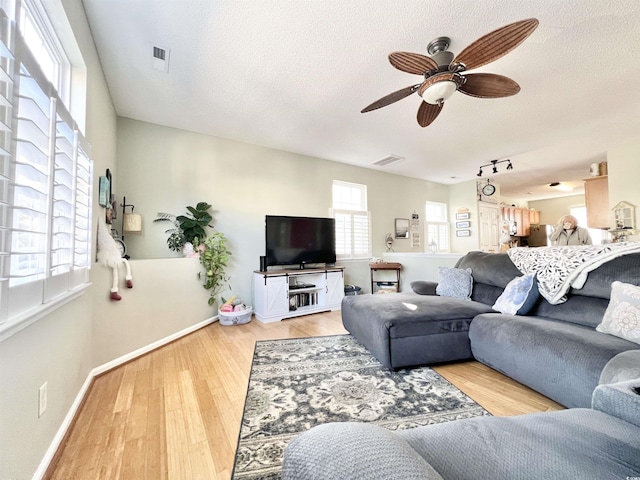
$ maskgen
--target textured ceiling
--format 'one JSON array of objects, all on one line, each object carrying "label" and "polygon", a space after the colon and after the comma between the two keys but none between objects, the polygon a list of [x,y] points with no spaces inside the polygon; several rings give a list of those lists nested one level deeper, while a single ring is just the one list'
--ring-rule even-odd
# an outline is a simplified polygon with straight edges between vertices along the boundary
[{"label": "textured ceiling", "polygon": [[[83,0],[116,110],[120,116],[448,184],[475,179],[479,166],[495,159],[510,158],[515,168],[489,177],[501,186],[503,195],[531,199],[555,196],[548,183],[558,181],[577,187],[572,193],[580,193],[591,163],[606,160],[607,149],[640,137],[640,92],[635,83],[640,71],[640,1],[540,0],[526,2],[515,0],[241,0]],[[531,37],[506,56],[473,72],[492,72],[510,77],[521,85],[521,93],[504,99],[478,99],[455,92],[431,127],[420,128],[415,119],[420,100],[416,93],[390,106],[364,114],[359,111],[381,96],[419,82],[421,77],[398,71],[388,63],[387,54],[399,50],[426,54],[426,45],[437,36],[449,36],[454,55],[479,37],[506,24],[533,16],[541,23]],[[169,73],[153,69],[152,46],[169,49]],[[370,164],[393,153],[405,159],[384,169]]]}]

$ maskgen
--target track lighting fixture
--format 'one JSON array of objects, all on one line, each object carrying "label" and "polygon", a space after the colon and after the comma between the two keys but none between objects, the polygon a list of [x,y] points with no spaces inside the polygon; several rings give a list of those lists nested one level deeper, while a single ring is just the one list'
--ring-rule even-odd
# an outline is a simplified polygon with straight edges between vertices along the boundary
[{"label": "track lighting fixture", "polygon": [[505,159],[503,160],[492,160],[490,163],[480,166],[477,176],[480,177],[483,175],[483,168],[490,167],[492,167],[492,173],[497,175],[498,171],[497,165],[501,163],[508,162],[507,167],[506,165],[506,170],[512,170],[513,166],[510,159]]}]

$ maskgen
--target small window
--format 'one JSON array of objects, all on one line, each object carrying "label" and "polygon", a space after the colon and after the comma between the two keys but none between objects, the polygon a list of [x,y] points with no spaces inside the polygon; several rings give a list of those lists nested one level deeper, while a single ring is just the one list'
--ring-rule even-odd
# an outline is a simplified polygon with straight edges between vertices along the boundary
[{"label": "small window", "polygon": [[332,215],[336,222],[336,250],[337,258],[347,259],[352,258],[367,258],[371,257],[370,224],[370,215],[367,209],[367,189],[366,185],[338,181],[334,180],[333,185]]},{"label": "small window", "polygon": [[447,216],[447,204],[445,203],[427,201],[425,204],[425,251],[430,252],[429,247],[432,242],[436,243],[438,252],[450,252],[450,227]]},{"label": "small window", "polygon": [[603,230],[591,228],[587,228],[587,212],[585,206],[578,207],[570,207],[570,214],[576,218],[579,226],[584,227],[588,230],[593,244],[602,244],[603,236]]}]

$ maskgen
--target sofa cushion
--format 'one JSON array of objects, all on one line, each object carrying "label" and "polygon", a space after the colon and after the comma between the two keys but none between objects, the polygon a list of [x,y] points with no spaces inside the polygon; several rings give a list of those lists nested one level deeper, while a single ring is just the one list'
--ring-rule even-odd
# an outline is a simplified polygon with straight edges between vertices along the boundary
[{"label": "sofa cushion", "polygon": [[506,417],[477,417],[398,431],[397,435],[403,438],[443,477],[449,479],[536,480],[578,479],[618,480],[637,476],[640,471],[640,429],[632,424],[599,411],[588,409],[570,409],[561,411]]},{"label": "sofa cushion", "polygon": [[541,297],[529,315],[554,319],[590,327],[594,329],[602,320],[608,304],[608,299],[593,297],[574,295],[569,295],[568,300],[562,304],[552,305],[545,299]]},{"label": "sofa cushion", "polygon": [[589,273],[586,281],[582,288],[569,290],[570,295],[594,297],[606,299],[610,299],[611,289],[611,284],[615,281],[619,281],[635,285],[640,285],[640,253],[634,253],[615,258],[605,263]]},{"label": "sofa cushion", "polygon": [[468,300],[470,300],[473,286],[472,270],[469,268],[465,269],[444,267],[439,267],[438,278],[439,276],[438,284],[436,288],[437,295]]},{"label": "sofa cushion", "polygon": [[507,254],[499,254],[473,251],[468,253],[459,259],[455,266],[458,268],[471,268],[473,277],[474,285],[479,283],[504,289],[509,282],[514,278],[522,274],[513,263],[510,259]]},{"label": "sofa cushion", "polygon": [[420,295],[413,293],[405,292],[387,295],[375,295],[345,296],[342,301],[341,310],[343,326],[387,368],[396,368],[472,358],[468,335],[469,324],[476,315],[492,311],[490,306],[472,301],[432,295]]},{"label": "sofa cushion", "polygon": [[610,301],[602,321],[596,328],[597,331],[613,335],[640,344],[640,287],[624,283],[617,281],[613,281],[611,288],[611,296]]},{"label": "sofa cushion", "polygon": [[525,315],[529,313],[539,298],[539,293],[535,274],[526,274],[515,278],[508,283],[504,291],[496,301],[492,308],[497,311],[508,314],[517,315]]},{"label": "sofa cushion", "polygon": [[590,407],[591,395],[599,382],[600,374],[609,360],[621,352],[640,348],[637,344],[609,335],[604,335],[590,328],[566,322],[527,316],[516,316],[492,313],[476,316],[469,327],[469,336],[474,357],[481,362],[532,388],[567,407]]},{"label": "sofa cushion", "polygon": [[351,480],[374,479],[407,480],[442,480],[441,476],[400,437],[387,429],[373,424],[355,423],[332,423],[319,425],[297,436],[287,447],[284,454],[282,473],[282,480],[321,480],[330,479]]}]

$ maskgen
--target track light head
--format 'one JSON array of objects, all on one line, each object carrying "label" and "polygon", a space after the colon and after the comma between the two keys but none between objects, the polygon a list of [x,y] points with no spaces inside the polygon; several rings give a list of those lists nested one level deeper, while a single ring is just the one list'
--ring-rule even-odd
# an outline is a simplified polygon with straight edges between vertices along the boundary
[{"label": "track light head", "polygon": [[494,159],[496,160],[491,160],[490,163],[485,164],[480,166],[479,172],[476,176],[481,177],[483,173],[483,168],[488,167],[492,167],[492,173],[497,175],[498,171],[497,165],[501,163],[508,162],[507,167],[506,165],[506,170],[512,170],[513,166],[510,159],[506,159],[500,160]]}]

